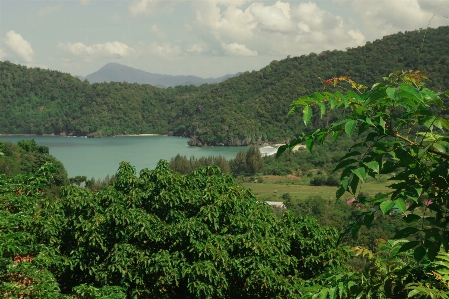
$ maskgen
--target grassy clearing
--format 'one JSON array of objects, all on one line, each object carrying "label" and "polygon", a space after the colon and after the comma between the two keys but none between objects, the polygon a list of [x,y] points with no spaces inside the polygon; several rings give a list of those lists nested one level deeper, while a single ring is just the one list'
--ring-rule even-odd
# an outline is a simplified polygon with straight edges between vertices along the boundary
[{"label": "grassy clearing", "polygon": [[[320,196],[324,199],[335,199],[335,193],[338,187],[322,186],[313,186],[305,185],[304,181],[294,176],[263,176],[264,183],[244,183],[242,184],[245,188],[250,189],[261,199],[273,201],[282,201],[281,195],[288,192],[295,199],[305,199],[310,196]],[[390,183],[384,179],[379,181],[369,180],[363,184],[360,191],[371,196],[373,196],[379,192],[388,192],[390,189],[386,187]],[[347,192],[346,194],[342,196],[342,199],[349,199],[353,196]]]}]

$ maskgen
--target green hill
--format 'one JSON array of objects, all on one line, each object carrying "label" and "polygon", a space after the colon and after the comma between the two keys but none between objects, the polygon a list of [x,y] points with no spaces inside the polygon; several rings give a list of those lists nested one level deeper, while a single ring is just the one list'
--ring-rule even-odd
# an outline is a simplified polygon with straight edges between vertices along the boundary
[{"label": "green hill", "polygon": [[[289,103],[296,98],[320,90],[323,80],[336,76],[347,75],[356,81],[369,86],[394,70],[419,69],[431,79],[428,86],[436,90],[449,89],[449,54],[446,46],[449,40],[449,26],[436,29],[428,29],[421,54],[419,54],[425,32],[424,30],[393,34],[360,47],[342,51],[332,50],[275,61],[258,71],[248,72],[218,84],[197,86],[181,86],[163,89],[148,85],[121,83],[101,83],[91,84],[64,73],[16,65],[9,62],[0,62],[0,133],[22,134],[60,134],[85,135],[96,137],[121,134],[156,133],[192,137],[191,144],[206,144],[243,145],[251,143],[276,142],[282,141],[305,129],[297,115],[285,123]],[[314,123],[330,121],[331,119],[318,120]]]}]

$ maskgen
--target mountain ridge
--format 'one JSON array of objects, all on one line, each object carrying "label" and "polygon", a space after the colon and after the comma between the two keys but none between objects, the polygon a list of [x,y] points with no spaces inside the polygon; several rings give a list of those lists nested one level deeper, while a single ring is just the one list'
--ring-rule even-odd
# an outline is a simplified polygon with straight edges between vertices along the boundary
[{"label": "mountain ridge", "polygon": [[204,78],[192,75],[167,75],[148,72],[121,64],[117,63],[108,63],[98,70],[84,77],[82,76],[76,76],[82,81],[86,80],[91,83],[116,82],[122,82],[142,84],[150,84],[154,86],[162,88],[171,87],[182,85],[193,85],[198,86],[204,84],[213,84],[222,82],[230,78],[240,75],[242,73],[231,74],[227,74],[223,76],[215,78]]}]

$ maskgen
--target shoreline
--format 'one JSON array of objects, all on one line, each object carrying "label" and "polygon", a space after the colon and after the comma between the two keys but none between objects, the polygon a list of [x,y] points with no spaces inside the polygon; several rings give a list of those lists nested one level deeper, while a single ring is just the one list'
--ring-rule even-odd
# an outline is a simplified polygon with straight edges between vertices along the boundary
[{"label": "shoreline", "polygon": [[141,137],[158,136],[169,136],[165,134],[164,135],[160,134],[124,134],[122,135],[114,135],[109,137]]}]

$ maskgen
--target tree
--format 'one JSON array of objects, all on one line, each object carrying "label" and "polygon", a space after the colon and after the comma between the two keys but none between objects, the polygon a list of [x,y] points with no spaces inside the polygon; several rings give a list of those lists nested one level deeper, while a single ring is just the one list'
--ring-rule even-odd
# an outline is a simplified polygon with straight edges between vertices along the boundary
[{"label": "tree", "polygon": [[[411,265],[404,264],[393,269],[385,280],[379,279],[376,273],[365,273],[367,280],[354,288],[347,287],[361,297],[373,293],[378,293],[378,298],[389,298],[393,296],[436,296],[448,297],[447,284],[449,280],[444,271],[440,273],[434,261],[438,253],[444,260],[449,250],[449,155],[449,138],[447,134],[449,126],[443,95],[449,97],[449,92],[435,92],[423,86],[426,76],[417,71],[393,72],[386,78],[384,83],[376,83],[370,89],[345,76],[332,78],[324,82],[325,86],[336,86],[341,82],[348,82],[352,88],[345,93],[317,92],[310,96],[299,98],[291,104],[290,114],[302,109],[304,124],[309,124],[315,109],[319,111],[322,118],[328,108],[346,110],[346,117],[333,123],[329,127],[302,134],[279,149],[278,155],[300,143],[305,143],[310,152],[315,143],[323,143],[327,136],[331,136],[336,140],[343,132],[350,136],[357,134],[362,141],[352,146],[347,154],[341,158],[333,171],[341,171],[340,184],[335,195],[338,199],[347,191],[355,197],[353,203],[362,204],[365,208],[344,233],[356,233],[362,225],[370,227],[375,214],[379,211],[385,214],[396,208],[401,212],[406,223],[422,222],[422,226],[418,228],[410,225],[396,233],[395,239],[414,238],[390,245],[396,249],[391,252],[390,256],[401,258],[399,253],[412,251],[415,263]],[[358,197],[360,186],[368,177],[377,178],[380,174],[389,175],[394,184],[390,185],[391,191],[374,198]],[[322,298],[326,298],[328,288],[321,288]],[[433,271],[440,276],[428,275],[429,269]]]},{"label": "tree", "polygon": [[246,153],[243,151],[241,151],[237,153],[235,159],[231,159],[229,162],[230,170],[231,168],[231,173],[235,176],[241,175],[245,174],[247,170],[246,159]]},{"label": "tree", "polygon": [[264,161],[260,152],[259,148],[255,146],[251,146],[246,152],[242,151],[237,153],[236,158],[229,161],[229,166],[233,175],[235,176],[244,175],[254,175],[261,171],[264,165]]},{"label": "tree", "polygon": [[261,153],[258,147],[252,145],[246,153],[246,163],[247,173],[254,175],[262,170],[264,161],[263,161]]}]

